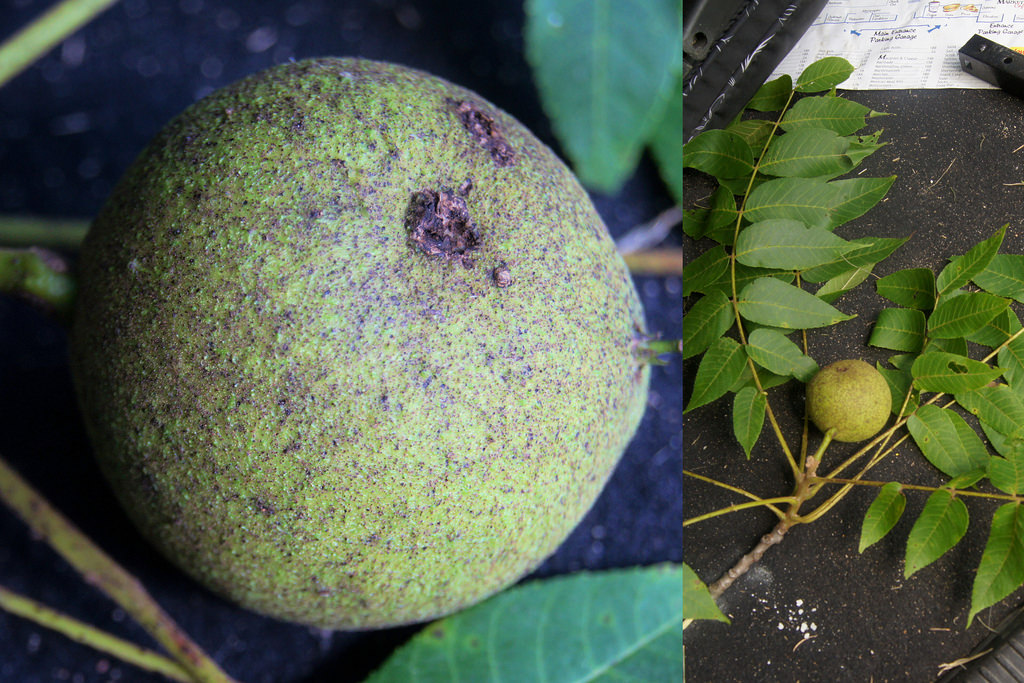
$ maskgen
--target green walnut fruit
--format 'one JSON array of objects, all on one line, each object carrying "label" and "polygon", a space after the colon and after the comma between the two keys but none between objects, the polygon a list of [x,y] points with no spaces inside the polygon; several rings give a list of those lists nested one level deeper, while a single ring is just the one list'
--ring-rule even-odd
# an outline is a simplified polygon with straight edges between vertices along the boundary
[{"label": "green walnut fruit", "polygon": [[887,382],[875,368],[862,360],[853,359],[838,361],[824,367],[810,380],[806,387],[807,414],[823,433],[835,428],[833,439],[837,441],[854,442],[863,441],[877,434],[885,425],[890,415],[892,398]]},{"label": "green walnut fruit", "polygon": [[584,190],[563,163],[516,120],[468,90],[415,70],[373,61],[328,58],[278,65],[199,100],[162,130],[117,185],[90,230],[80,256],[81,285],[71,337],[72,373],[86,425],[102,470],[132,520],[160,551],[199,581],[244,607],[279,618],[327,628],[374,628],[431,619],[474,603],[519,579],[556,549],[595,501],[644,413],[650,371],[636,347],[645,332],[642,310],[628,271]]}]

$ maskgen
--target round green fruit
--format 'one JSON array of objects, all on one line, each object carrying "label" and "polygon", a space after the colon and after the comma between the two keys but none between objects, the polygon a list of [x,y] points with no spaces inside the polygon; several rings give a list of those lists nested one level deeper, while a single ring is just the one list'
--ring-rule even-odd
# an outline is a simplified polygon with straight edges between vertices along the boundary
[{"label": "round green fruit", "polygon": [[865,440],[877,434],[887,423],[891,409],[891,395],[887,382],[875,368],[859,359],[837,361],[821,369],[806,386],[807,414],[822,433],[834,429],[833,440],[845,442],[856,442]]},{"label": "round green fruit", "polygon": [[645,331],[642,310],[629,273],[587,195],[564,164],[517,121],[470,91],[415,70],[372,61],[327,58],[286,64],[257,73],[194,104],[162,130],[126,173],[95,220],[80,255],[81,285],[71,337],[72,370],[84,420],[102,470],[131,518],[155,547],[199,581],[241,605],[279,618],[327,628],[373,628],[426,620],[463,608],[511,584],[551,554],[590,509],[638,425],[646,404],[649,370],[636,348]]}]

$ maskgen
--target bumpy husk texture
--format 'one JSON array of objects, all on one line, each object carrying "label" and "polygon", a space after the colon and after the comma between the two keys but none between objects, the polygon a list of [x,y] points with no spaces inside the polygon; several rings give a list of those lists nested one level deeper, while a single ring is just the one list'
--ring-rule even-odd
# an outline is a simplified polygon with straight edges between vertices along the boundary
[{"label": "bumpy husk texture", "polygon": [[634,349],[645,325],[631,278],[585,192],[564,165],[522,125],[473,93],[415,70],[371,61],[328,58],[285,64],[259,73],[200,100],[166,127],[130,168],[97,217],[81,253],[81,286],[71,338],[73,378],[96,455],[118,498],[146,537],[183,570],[230,599],[265,614],[321,627],[372,628],[426,620],[467,606],[509,585],[550,555],[591,507],[637,426],[645,406],[649,371]]}]

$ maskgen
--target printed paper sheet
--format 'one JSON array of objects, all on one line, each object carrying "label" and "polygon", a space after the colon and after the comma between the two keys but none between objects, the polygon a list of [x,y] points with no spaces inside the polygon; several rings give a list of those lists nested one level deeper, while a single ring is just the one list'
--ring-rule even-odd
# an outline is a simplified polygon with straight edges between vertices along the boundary
[{"label": "printed paper sheet", "polygon": [[825,9],[776,70],[772,78],[784,74],[796,76],[810,63],[827,56],[842,56],[857,68],[851,78],[842,84],[842,89],[989,88],[995,87],[961,70],[956,52],[976,33],[1012,49],[1024,52],[1024,0],[983,0],[971,3],[942,2],[935,0],[830,0]]}]

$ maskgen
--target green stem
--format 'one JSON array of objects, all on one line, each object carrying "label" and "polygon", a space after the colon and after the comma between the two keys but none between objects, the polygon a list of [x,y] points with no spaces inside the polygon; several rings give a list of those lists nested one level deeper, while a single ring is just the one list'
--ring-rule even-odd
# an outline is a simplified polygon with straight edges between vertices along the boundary
[{"label": "green stem", "polygon": [[786,514],[781,510],[775,506],[775,503],[788,503],[792,504],[796,499],[792,496],[783,496],[775,498],[759,499],[745,503],[736,504],[694,517],[684,520],[683,527],[687,526],[723,515],[744,510],[763,506],[769,509],[781,519],[785,518]]},{"label": "green stem", "polygon": [[16,294],[32,301],[55,313],[63,320],[69,319],[73,305],[75,293],[75,283],[65,262],[55,253],[36,248],[28,249],[0,249],[0,293]]},{"label": "green stem", "polygon": [[89,226],[89,221],[77,219],[51,219],[27,216],[0,216],[0,246],[37,246],[57,249],[78,250]]},{"label": "green stem", "polygon": [[88,583],[103,591],[116,602],[158,641],[198,683],[230,683],[234,680],[227,676],[205,652],[187,636],[173,620],[152,598],[138,580],[119,565],[59,512],[0,457],[0,500],[10,507],[31,529],[35,534],[44,540],[70,563]]},{"label": "green stem", "polygon": [[117,0],[63,0],[0,45],[0,86],[8,82],[66,38],[72,34],[114,3]]},{"label": "green stem", "polygon": [[112,635],[91,625],[64,614],[0,586],[0,609],[29,620],[65,635],[69,639],[110,655],[142,669],[161,674],[173,680],[188,683],[193,680],[188,672],[176,662],[158,653]]},{"label": "green stem", "polygon": [[[743,200],[738,208],[734,231],[733,244],[735,244],[741,231],[746,202],[767,151],[795,94],[795,90],[790,92],[787,101],[780,111],[758,157],[752,168],[751,175],[743,195]],[[766,415],[793,473],[794,477],[799,478],[801,474],[801,463],[797,462],[781,429],[770,403],[766,403]],[[740,343],[747,344],[746,335],[738,305],[738,293],[736,279],[736,261],[735,254],[729,253],[729,262],[731,293],[731,303]],[[760,380],[756,365],[751,358],[747,358],[747,364],[751,371],[755,386],[761,394],[765,394],[765,390]]]},{"label": "green stem", "polygon": [[[833,484],[853,487],[857,485],[880,487],[892,482],[866,480],[862,479],[849,479],[822,477],[812,477],[814,482],[826,485]],[[1024,496],[1019,495],[990,493],[979,491],[973,491],[961,489],[955,489],[955,495],[960,496],[984,498],[995,500],[1000,500],[1019,503],[1024,501]],[[948,486],[933,486],[906,484],[900,483],[901,489],[931,492],[948,489]]]}]

